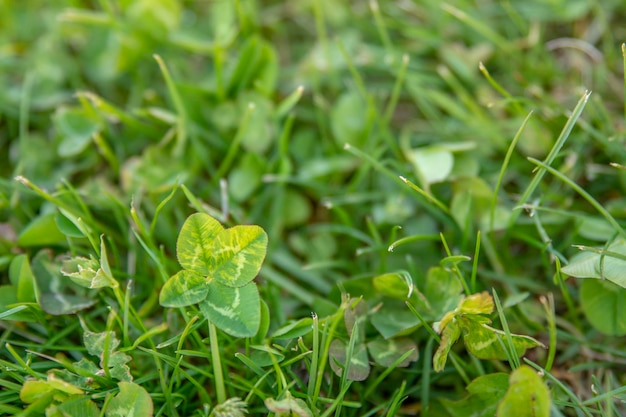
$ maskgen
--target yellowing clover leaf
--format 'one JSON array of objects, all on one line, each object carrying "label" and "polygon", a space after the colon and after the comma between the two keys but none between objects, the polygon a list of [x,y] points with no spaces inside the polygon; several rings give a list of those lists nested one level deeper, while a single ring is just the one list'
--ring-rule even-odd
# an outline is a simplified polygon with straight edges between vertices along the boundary
[{"label": "yellowing clover leaf", "polygon": [[258,226],[235,226],[235,227],[221,231],[215,238],[211,247],[211,269],[212,277],[222,284],[232,287],[241,287],[252,281],[259,271],[266,252],[268,240],[266,233]]},{"label": "yellowing clover leaf", "polygon": [[184,269],[180,271],[171,277],[165,284],[160,294],[160,304],[166,307],[179,308],[195,304],[201,302],[207,297],[209,290],[209,282],[206,278],[192,271]]},{"label": "yellowing clover leaf", "polygon": [[[507,359],[507,353],[502,342],[507,338],[507,333],[489,326],[490,320],[481,314],[492,314],[494,305],[492,297],[486,291],[478,294],[474,294],[461,300],[455,309],[445,314],[441,320],[433,326],[438,333],[442,334],[442,338],[433,360],[435,372],[439,372],[444,369],[448,354],[452,346],[462,335],[467,350],[479,359]],[[540,342],[528,336],[510,334],[516,355],[522,356],[528,348],[544,345]]]},{"label": "yellowing clover leaf", "polygon": [[258,331],[260,320],[260,300],[256,286],[252,281],[258,273],[265,257],[268,241],[267,235],[263,229],[258,226],[237,226],[226,229],[215,219],[205,213],[197,213],[190,216],[182,226],[177,243],[177,257],[183,269],[171,277],[162,288],[159,299],[161,306],[178,308],[200,303],[203,314],[219,328],[235,337],[251,337]]},{"label": "yellowing clover leaf", "polygon": [[188,217],[181,229],[177,242],[177,257],[179,262],[184,269],[193,271],[201,275],[206,276],[211,274],[211,254],[210,250],[217,234],[224,230],[221,224],[209,215],[202,213],[197,213]]}]

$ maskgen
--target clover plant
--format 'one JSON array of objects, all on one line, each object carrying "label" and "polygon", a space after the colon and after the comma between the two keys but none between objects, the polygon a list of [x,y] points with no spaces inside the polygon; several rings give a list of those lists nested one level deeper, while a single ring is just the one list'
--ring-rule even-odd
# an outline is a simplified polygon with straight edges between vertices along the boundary
[{"label": "clover plant", "polygon": [[165,283],[160,294],[160,304],[166,307],[182,307],[198,304],[205,317],[223,331],[237,337],[253,337],[259,329],[261,315],[259,294],[256,285],[252,281],[258,273],[266,254],[268,240],[267,235],[261,227],[252,225],[234,227],[226,229],[216,220],[208,214],[197,213],[190,216],[183,225],[177,241],[177,258],[183,269],[174,275]]}]

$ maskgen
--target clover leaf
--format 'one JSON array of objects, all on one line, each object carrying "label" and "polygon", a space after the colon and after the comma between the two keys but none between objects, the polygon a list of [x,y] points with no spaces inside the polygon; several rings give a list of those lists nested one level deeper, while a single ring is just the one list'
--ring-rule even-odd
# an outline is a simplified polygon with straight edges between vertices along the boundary
[{"label": "clover leaf", "polygon": [[183,269],[172,276],[162,288],[159,299],[162,306],[178,308],[200,303],[203,314],[219,328],[235,337],[251,337],[258,331],[260,320],[260,300],[256,286],[252,281],[258,273],[265,257],[268,241],[267,235],[261,227],[252,225],[246,226],[237,226],[226,229],[215,219],[208,214],[196,213],[187,218],[181,229],[177,242],[177,258]]}]

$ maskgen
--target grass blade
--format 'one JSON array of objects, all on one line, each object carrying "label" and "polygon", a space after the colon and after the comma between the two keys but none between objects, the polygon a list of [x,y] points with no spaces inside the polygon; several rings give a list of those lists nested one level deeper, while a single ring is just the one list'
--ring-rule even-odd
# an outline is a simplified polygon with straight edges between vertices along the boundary
[{"label": "grass blade", "polygon": [[[584,108],[590,96],[591,92],[587,91],[581,97],[564,127],[541,167],[535,174],[531,182],[518,201],[518,207],[526,204],[541,181],[547,169],[552,163],[557,156],[570,134],[578,119],[581,115]],[[513,210],[509,223],[509,227],[512,227],[515,223],[521,212],[521,207]]]}]

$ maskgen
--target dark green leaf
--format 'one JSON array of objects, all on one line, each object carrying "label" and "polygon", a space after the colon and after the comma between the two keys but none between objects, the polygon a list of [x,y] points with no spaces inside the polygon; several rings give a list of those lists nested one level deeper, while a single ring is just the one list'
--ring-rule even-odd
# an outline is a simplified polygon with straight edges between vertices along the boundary
[{"label": "dark green leaf", "polygon": [[390,367],[403,355],[412,349],[412,353],[405,359],[396,366],[401,367],[407,367],[410,363],[418,360],[418,354],[417,345],[409,338],[394,338],[386,340],[377,339],[368,343],[367,346],[369,352],[373,360],[378,364],[385,367]]},{"label": "dark green leaf", "polygon": [[386,301],[382,308],[371,316],[371,323],[380,333],[386,339],[407,333],[417,328],[421,323],[419,320],[403,303],[390,301]]},{"label": "dark green leaf", "polygon": [[346,379],[352,381],[362,381],[366,379],[370,372],[370,366],[365,346],[361,344],[355,345],[349,365],[347,362],[347,347],[344,343],[337,339],[332,341],[329,352],[329,359],[331,367],[337,376],[341,377],[346,367],[347,367],[347,372]]}]

